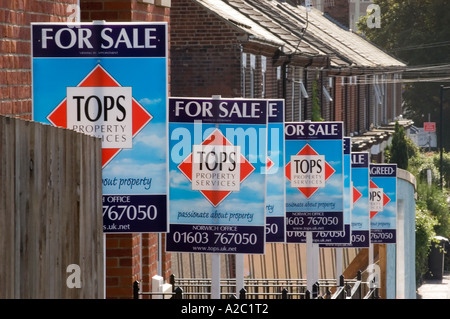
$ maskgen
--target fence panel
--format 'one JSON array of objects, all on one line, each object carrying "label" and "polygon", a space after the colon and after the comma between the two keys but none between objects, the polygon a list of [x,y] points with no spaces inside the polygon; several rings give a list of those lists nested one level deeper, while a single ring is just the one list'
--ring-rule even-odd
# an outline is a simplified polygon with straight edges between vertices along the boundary
[{"label": "fence panel", "polygon": [[[103,234],[102,227],[101,140],[68,130],[23,120],[0,116],[0,256],[3,261],[0,265],[0,298],[104,298]],[[67,278],[81,280],[81,288],[67,286]],[[76,264],[80,268],[68,272],[67,266]]]}]

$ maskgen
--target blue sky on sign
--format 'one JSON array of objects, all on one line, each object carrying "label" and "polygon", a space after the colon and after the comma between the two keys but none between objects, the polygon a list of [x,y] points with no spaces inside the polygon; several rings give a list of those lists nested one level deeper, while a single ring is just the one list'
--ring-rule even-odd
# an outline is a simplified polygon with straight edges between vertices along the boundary
[{"label": "blue sky on sign", "polygon": [[391,199],[389,203],[384,207],[383,211],[376,214],[371,220],[371,228],[376,229],[396,229],[396,213],[397,209],[396,204],[396,177],[372,177],[371,179],[379,188],[383,188],[383,192]]},{"label": "blue sky on sign", "polygon": [[[178,168],[179,163],[192,152],[192,146],[194,139],[201,142],[206,137],[216,128],[215,124],[201,124],[201,139],[197,136],[194,137],[194,132],[198,133],[199,124],[195,130],[194,124],[186,123],[169,123],[169,168],[169,173],[170,223],[237,225],[260,226],[265,224],[264,204],[265,192],[265,177],[261,172],[263,168],[262,163],[256,160],[251,162],[255,169],[240,185],[240,190],[231,192],[216,208],[211,204],[199,190],[192,190],[192,184],[188,179]],[[253,216],[251,220],[233,220],[225,219],[197,218],[179,217],[179,212],[205,212],[212,213],[217,211],[223,213],[249,213]],[[241,151],[249,161],[249,157],[258,158],[259,154],[251,152],[252,147],[243,144],[244,140],[239,142],[236,138],[232,143],[241,146]],[[226,129],[243,128],[242,124],[238,125],[226,124],[221,126],[222,134]],[[174,156],[170,151],[176,149],[183,156]],[[267,149],[263,148],[256,148],[257,152],[262,152],[264,156]],[[252,128],[253,126],[249,125],[245,128]],[[265,140],[261,143],[265,146]],[[253,127],[258,128],[258,124]],[[259,141],[252,141],[255,142],[259,144]],[[254,156],[250,156],[249,152]]]},{"label": "blue sky on sign", "polygon": [[[336,171],[326,182],[326,187],[320,188],[308,199],[296,188],[291,187],[290,181],[286,179],[286,203],[293,202],[306,204],[307,203],[319,203],[321,202],[334,203],[334,208],[328,211],[343,211],[343,146],[341,140],[313,140],[309,141],[299,140],[287,140],[285,146],[285,157],[286,165],[290,160],[291,156],[296,155],[307,143],[320,155],[324,155],[326,160]],[[316,207],[318,208],[309,208],[308,211],[324,211],[323,208]],[[290,206],[289,211],[304,211],[304,209],[291,207]]]},{"label": "blue sky on sign", "polygon": [[268,158],[275,163],[268,171],[267,178],[267,190],[266,205],[271,206],[271,209],[266,211],[269,217],[279,216],[284,217],[285,213],[285,193],[284,186],[285,188],[284,173],[284,154],[283,150],[284,146],[284,123],[268,123]]},{"label": "blue sky on sign", "polygon": [[119,179],[134,178],[152,178],[152,187],[147,191],[144,186],[135,186],[131,189],[117,186],[108,186],[103,188],[103,194],[161,194],[166,193],[166,155],[165,133],[167,84],[166,75],[166,58],[34,58],[33,63],[33,73],[39,74],[39,81],[33,82],[33,120],[49,124],[47,117],[57,105],[66,98],[67,87],[75,87],[99,64],[123,87],[132,87],[132,96],[138,102],[154,117],[139,133],[133,140],[133,148],[120,151],[103,170],[103,178]]},{"label": "blue sky on sign", "polygon": [[369,201],[369,168],[358,168],[354,167],[352,170],[352,179],[353,185],[362,195],[360,199],[354,203],[353,208],[351,214],[352,230],[370,230]]}]

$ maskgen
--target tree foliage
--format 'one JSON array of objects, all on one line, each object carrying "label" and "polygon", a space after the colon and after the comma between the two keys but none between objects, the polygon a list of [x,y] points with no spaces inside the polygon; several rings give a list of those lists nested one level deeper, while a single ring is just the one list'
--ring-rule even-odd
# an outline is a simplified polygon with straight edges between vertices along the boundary
[{"label": "tree foliage", "polygon": [[408,161],[409,157],[408,150],[408,146],[403,126],[399,125],[398,120],[395,124],[395,132],[394,132],[391,145],[387,148],[388,152],[388,163],[397,163],[397,167],[406,170],[408,167]]},{"label": "tree foliage", "polygon": [[[409,164],[409,171],[416,177],[417,185],[416,216],[416,277],[418,284],[423,276],[428,270],[428,255],[433,238],[437,235],[450,238],[450,221],[449,206],[447,200],[449,196],[449,192],[446,188],[442,189],[439,184],[440,174],[437,160],[439,157],[439,153],[431,153],[417,152],[415,156],[410,159]],[[431,180],[428,184],[427,171],[429,170],[431,174]],[[445,154],[444,158],[450,158],[449,154]]]},{"label": "tree foliage", "polygon": [[323,121],[323,119],[321,116],[321,112],[319,98],[318,87],[317,80],[315,80],[314,82],[313,80],[312,95],[312,116],[311,120],[314,121]]},{"label": "tree foliage", "polygon": [[436,219],[434,218],[428,210],[418,209],[415,216],[416,247],[415,269],[416,267],[416,282],[420,284],[421,280],[428,270],[428,256],[430,251],[431,243],[435,235],[434,227],[437,223]]},{"label": "tree foliage", "polygon": [[[443,152],[442,165],[442,170],[443,180],[444,186],[445,184],[448,189],[450,186],[449,184],[450,180],[450,153],[446,152]],[[433,157],[433,161],[435,166],[438,168],[440,167],[440,155],[439,153],[435,153]]]},{"label": "tree foliage", "polygon": [[[408,65],[408,71],[404,73],[403,78],[413,81],[406,85],[403,96],[405,116],[414,121],[416,126],[422,126],[423,122],[428,120],[428,113],[433,121],[439,122],[440,100],[440,85],[445,84],[440,78],[450,75],[450,0],[374,0],[373,2],[380,6],[381,16],[381,28],[370,28],[366,22],[372,13],[361,19],[358,27],[363,36]],[[450,136],[450,126],[443,125],[444,136]],[[443,142],[446,148],[450,150],[450,139],[446,138]],[[450,114],[447,110],[449,103],[444,103],[444,116]],[[450,92],[447,92],[445,101],[450,101]],[[434,78],[432,82],[424,82],[429,78]],[[429,68],[438,65],[437,69]]]}]

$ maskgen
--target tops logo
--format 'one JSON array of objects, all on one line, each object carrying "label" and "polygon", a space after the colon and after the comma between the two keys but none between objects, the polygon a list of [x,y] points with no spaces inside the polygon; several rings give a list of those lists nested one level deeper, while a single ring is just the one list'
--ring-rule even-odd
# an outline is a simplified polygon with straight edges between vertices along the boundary
[{"label": "tops logo", "polygon": [[122,148],[132,148],[132,139],[153,117],[132,96],[132,87],[122,87],[102,66],[98,65],[75,87],[67,87],[67,97],[46,117],[53,125],[71,129],[83,133],[102,138],[102,163],[104,167]]},{"label": "tops logo", "polygon": [[212,133],[199,145],[193,145],[193,152],[189,155],[178,165],[178,169],[187,177],[192,184],[192,189],[200,191],[207,200],[216,208],[232,191],[240,191],[240,184],[256,169],[241,153],[240,147],[232,144],[222,133],[218,128]]},{"label": "tops logo", "polygon": [[325,161],[325,156],[318,154],[308,143],[295,155],[290,157],[292,158],[285,167],[285,176],[291,181],[291,187],[297,188],[302,193],[309,199],[318,189],[326,186],[326,181],[335,173],[335,169]]}]

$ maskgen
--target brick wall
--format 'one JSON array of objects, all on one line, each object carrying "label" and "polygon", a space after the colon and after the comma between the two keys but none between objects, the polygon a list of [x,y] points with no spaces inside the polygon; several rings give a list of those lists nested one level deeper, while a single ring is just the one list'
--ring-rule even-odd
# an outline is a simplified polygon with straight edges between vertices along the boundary
[{"label": "brick wall", "polygon": [[[81,20],[86,21],[98,20],[115,21],[169,21],[170,13],[170,1],[154,1],[132,0],[80,0],[81,12]],[[160,5],[155,5],[155,3],[162,4]]]},{"label": "brick wall", "polygon": [[[31,51],[30,22],[54,22],[75,21],[77,0],[0,0],[0,115],[12,115],[31,120],[32,115],[31,84]],[[143,290],[150,290],[151,277],[157,273],[157,260],[158,234],[128,234],[124,235],[107,235],[106,252],[106,298],[132,298],[132,284],[134,280],[141,280]],[[169,21],[170,13],[170,1],[150,1],[161,5],[156,5],[139,0],[108,1],[104,0],[80,0],[82,21],[100,20],[115,21]],[[167,279],[170,274],[170,254],[163,253],[162,266],[162,276]]]},{"label": "brick wall", "polygon": [[[278,78],[276,69],[284,63],[274,64],[277,48],[262,44],[242,41],[243,36],[226,21],[202,6],[190,0],[180,0],[172,2],[171,15],[171,74],[172,96],[189,96],[208,97],[217,94],[223,97],[268,98],[285,98],[287,120],[311,119],[312,93],[312,82],[318,74],[318,96],[322,106],[323,116],[326,120],[334,120],[334,105],[325,100],[322,94],[322,84],[328,88],[328,77],[322,74],[314,67],[306,69],[297,63],[293,62],[282,68]],[[309,98],[301,97],[299,81],[303,81],[305,87],[308,92]],[[263,77],[262,64],[262,57],[266,57],[266,66],[265,77]],[[250,63],[253,58],[254,66]],[[328,91],[333,94],[331,87]]]},{"label": "brick wall", "polygon": [[[151,291],[151,278],[157,274],[158,244],[158,236],[155,234],[144,234],[134,233],[132,234],[107,234],[106,239],[106,298],[113,299],[132,298],[132,285],[135,280],[140,281],[141,291]],[[167,281],[171,273],[171,267],[170,254],[162,253],[162,273],[160,275]],[[165,246],[164,240],[165,236],[162,235],[163,239],[161,247]]]},{"label": "brick wall", "polygon": [[328,14],[330,16],[336,21],[344,26],[348,27],[349,25],[349,0],[325,0],[324,11],[324,13]]},{"label": "brick wall", "polygon": [[31,97],[31,51],[30,22],[56,22],[67,21],[73,18],[71,8],[75,8],[76,0],[61,0],[57,2],[49,0],[0,0],[0,114],[5,115],[13,115],[27,119],[31,119],[32,106]]},{"label": "brick wall", "polygon": [[172,1],[171,14],[171,74],[172,96],[190,96],[209,97],[214,94],[219,94],[225,97],[241,97],[241,77],[240,72],[241,50],[236,37],[240,35],[225,22],[196,3],[186,0]]}]

